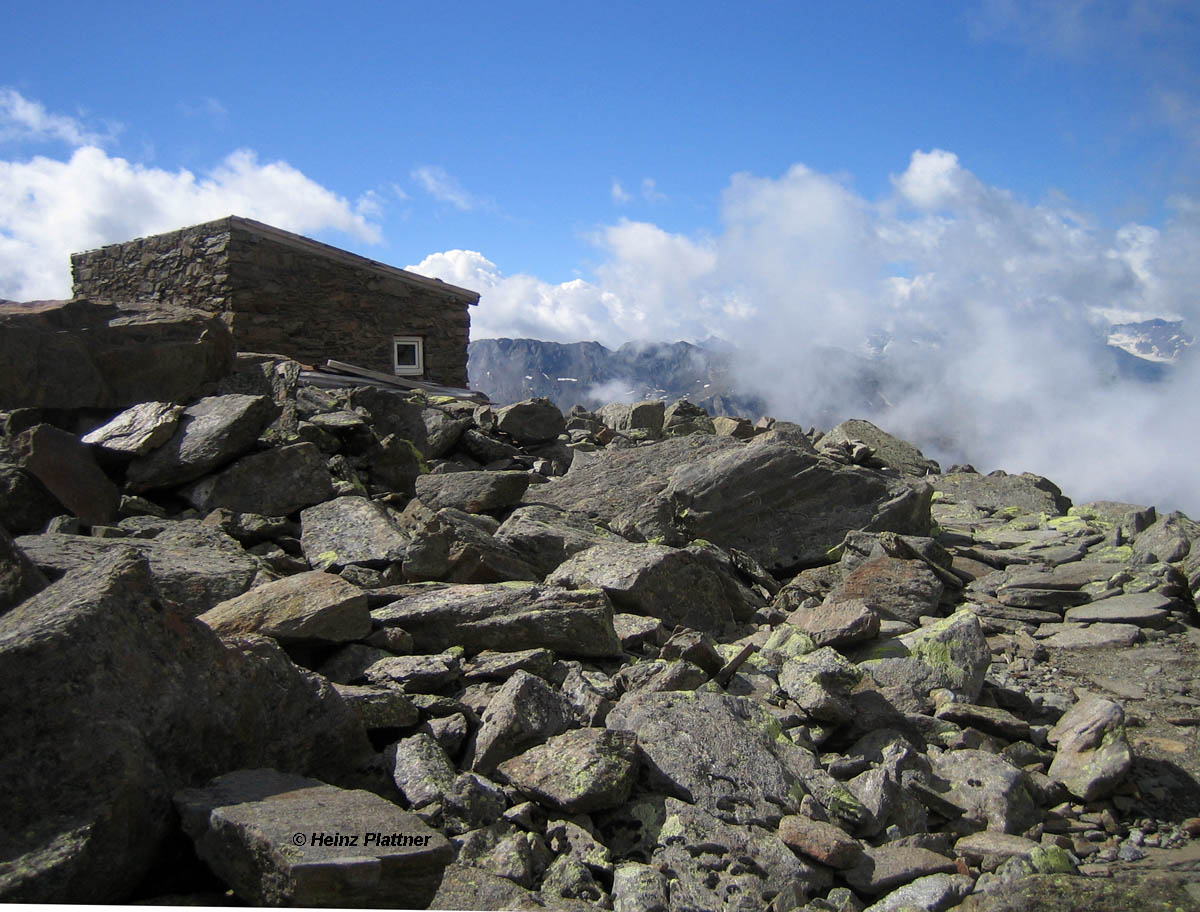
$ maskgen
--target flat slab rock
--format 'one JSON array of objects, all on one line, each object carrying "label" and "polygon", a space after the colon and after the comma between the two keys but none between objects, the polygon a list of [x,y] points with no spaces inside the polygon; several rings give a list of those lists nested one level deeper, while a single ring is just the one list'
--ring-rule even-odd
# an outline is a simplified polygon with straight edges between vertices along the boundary
[{"label": "flat slab rock", "polygon": [[267,770],[242,770],[219,777],[203,788],[181,790],[173,797],[184,829],[196,845],[198,855],[243,899],[256,905],[425,907],[432,898],[454,851],[446,838],[424,824],[419,817],[367,791],[341,789],[309,778]]},{"label": "flat slab rock", "polygon": [[1115,596],[1068,610],[1065,615],[1067,622],[1132,624],[1144,627],[1159,628],[1166,626],[1171,622],[1169,610],[1173,604],[1172,600],[1158,593],[1148,592]]},{"label": "flat slab rock", "polygon": [[407,597],[372,612],[373,619],[385,626],[399,626],[412,635],[415,650],[432,654],[458,645],[473,653],[488,650],[507,651],[543,647],[564,655],[587,657],[611,657],[621,655],[621,645],[614,630],[612,604],[604,593],[595,589],[573,591],[524,583],[502,583],[450,586]]},{"label": "flat slab rock", "polygon": [[195,520],[173,522],[168,529],[153,539],[121,538],[104,538],[56,533],[22,536],[15,539],[18,545],[39,569],[55,578],[69,571],[90,566],[118,549],[131,548],[146,557],[151,573],[163,596],[191,615],[203,613],[219,603],[239,595],[249,587],[258,571],[258,562],[228,536]]},{"label": "flat slab rock", "polygon": [[220,634],[257,633],[279,639],[336,643],[361,639],[371,633],[371,619],[368,611],[366,594],[357,587],[335,575],[319,571],[307,571],[266,584],[220,604],[199,616],[200,620]]}]

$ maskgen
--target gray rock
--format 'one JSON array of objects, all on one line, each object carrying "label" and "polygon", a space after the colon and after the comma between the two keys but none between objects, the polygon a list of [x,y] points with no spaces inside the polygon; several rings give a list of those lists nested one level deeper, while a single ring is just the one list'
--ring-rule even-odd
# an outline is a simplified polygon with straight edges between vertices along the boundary
[{"label": "gray rock", "polygon": [[483,466],[510,464],[523,452],[512,444],[490,435],[476,428],[467,428],[461,435],[457,447]]},{"label": "gray rock", "polygon": [[608,716],[609,728],[634,732],[647,762],[647,773],[652,785],[710,809],[723,820],[738,822],[775,822],[787,813],[797,813],[804,788],[796,774],[779,758],[775,735],[779,726],[755,701],[723,694],[689,691],[627,693]]},{"label": "gray rock", "polygon": [[928,533],[930,488],[924,483],[892,479],[870,471],[844,468],[795,447],[758,440],[677,467],[662,492],[675,527],[689,539],[703,538],[722,547],[746,551],[770,571],[818,562],[852,530],[891,531],[918,535]]},{"label": "gray rock", "polygon": [[761,827],[735,825],[710,814],[702,807],[695,807],[669,797],[664,804],[665,818],[657,837],[652,863],[671,874],[669,892],[671,908],[702,909],[766,909],[771,898],[796,884],[813,894],[823,893],[833,884],[829,870],[797,857],[773,831]]},{"label": "gray rock", "polygon": [[534,444],[553,440],[565,430],[565,420],[560,410],[547,398],[536,398],[522,401],[499,409],[496,413],[496,429],[511,437],[520,444]]},{"label": "gray rock", "polygon": [[335,684],[334,689],[361,720],[365,729],[370,730],[411,727],[419,722],[419,713],[415,705],[404,693],[389,687],[365,686],[346,684]]},{"label": "gray rock", "polygon": [[878,635],[880,627],[880,616],[865,600],[857,598],[850,598],[799,607],[788,616],[787,623],[794,625],[809,635],[818,646],[847,646],[873,639]]},{"label": "gray rock", "polygon": [[881,556],[858,563],[829,594],[826,601],[834,603],[857,598],[882,617],[918,624],[922,616],[939,614],[939,601],[945,588],[939,577],[925,562],[917,560],[903,560],[888,556]]},{"label": "gray rock", "polygon": [[426,439],[423,451],[427,458],[434,459],[442,457],[453,450],[464,432],[470,426],[470,420],[465,418],[454,418],[438,408],[426,408],[421,411],[422,420],[425,426]]},{"label": "gray rock", "polygon": [[191,616],[203,613],[221,602],[242,594],[250,587],[258,571],[257,561],[220,530],[204,526],[197,520],[171,522],[154,539],[106,538],[54,533],[18,537],[17,544],[44,573],[54,578],[72,570],[85,568],[116,550],[131,548],[146,557],[154,581],[163,598]]},{"label": "gray rock", "polygon": [[218,474],[203,478],[182,490],[181,495],[200,511],[207,512],[221,508],[237,512],[274,516],[285,516],[333,497],[332,481],[325,458],[312,443],[299,443],[245,456]]},{"label": "gray rock", "polygon": [[[1142,639],[1141,627],[1131,624],[1101,623],[1093,623],[1088,626],[1063,625],[1042,640],[1043,645],[1054,648],[1075,649],[1108,648],[1130,646]],[[1052,625],[1043,625],[1039,630],[1039,637],[1043,630]]]},{"label": "gray rock", "polygon": [[196,479],[233,460],[250,448],[261,433],[278,415],[278,407],[270,397],[231,394],[204,398],[187,407],[176,431],[166,443],[144,456],[134,459],[129,465],[127,473],[127,488],[135,493],[177,485]]},{"label": "gray rock", "polygon": [[143,455],[163,444],[172,436],[184,411],[183,406],[165,402],[152,401],[141,403],[123,411],[103,425],[99,426],[82,437],[82,443],[93,445],[111,454],[130,457]]},{"label": "gray rock", "polygon": [[634,861],[628,861],[617,865],[613,874],[612,899],[614,912],[669,912],[668,891],[668,880],[662,872],[650,865]]},{"label": "gray rock", "polygon": [[1134,559],[1137,564],[1168,563],[1177,562],[1187,557],[1191,550],[1191,543],[1197,536],[1196,524],[1187,519],[1183,514],[1173,513],[1161,517],[1148,528],[1138,534],[1133,544]]},{"label": "gray rock", "polygon": [[978,618],[969,610],[961,609],[948,618],[883,643],[877,652],[899,651],[897,657],[861,658],[859,664],[880,683],[885,693],[907,702],[914,700],[919,707],[931,706],[929,695],[933,689],[946,688],[969,702],[975,702],[979,697],[991,658],[991,653]]},{"label": "gray rock", "polygon": [[467,513],[451,508],[444,508],[432,514],[419,500],[412,500],[398,521],[411,536],[402,567],[405,579],[416,581],[439,580],[460,583],[490,583],[517,580],[534,581],[539,575],[518,553],[502,541],[498,541],[483,523],[496,524],[491,518]]},{"label": "gray rock", "polygon": [[461,675],[461,666],[457,657],[450,654],[436,655],[422,655],[398,656],[383,658],[374,663],[364,671],[364,677],[371,683],[397,687],[406,693],[439,693],[458,681]]},{"label": "gray rock", "polygon": [[416,494],[432,511],[450,507],[472,513],[483,513],[507,509],[519,503],[530,481],[530,476],[524,472],[510,472],[469,471],[440,475],[423,475],[416,479]]},{"label": "gray rock", "polygon": [[338,906],[387,906],[403,895],[407,905],[424,906],[433,898],[453,851],[448,841],[416,816],[369,792],[336,788],[314,779],[261,769],[230,772],[201,788],[180,790],[174,797],[184,831],[192,838],[199,856],[244,900],[255,905]]},{"label": "gray rock", "polygon": [[128,547],[93,561],[0,616],[0,690],[6,695],[1,734],[7,747],[0,759],[0,774],[8,785],[0,802],[0,816],[7,824],[0,838],[0,897],[9,902],[123,902],[145,875],[171,825],[170,794],[179,787],[247,766],[271,766],[339,781],[369,759],[372,753],[359,722],[323,678],[299,671],[271,640],[256,637],[223,643],[207,627],[161,606],[145,559]]},{"label": "gray rock", "polygon": [[1143,627],[1162,628],[1171,624],[1170,610],[1174,605],[1173,600],[1156,593],[1148,592],[1116,596],[1068,610],[1064,616],[1065,621],[1079,623],[1108,623],[1131,624]]},{"label": "gray rock", "polygon": [[0,408],[36,407],[69,409],[80,408],[121,408],[150,400],[186,401],[207,384],[227,374],[234,366],[235,348],[231,334],[219,316],[155,301],[151,306],[122,302],[115,305],[79,300],[0,305]]},{"label": "gray rock", "polygon": [[428,734],[419,733],[403,739],[388,747],[384,754],[386,764],[396,786],[410,807],[418,811],[433,804],[442,802],[444,796],[452,790],[458,773],[440,745]]},{"label": "gray rock", "polygon": [[882,899],[868,907],[864,912],[904,912],[911,909],[918,909],[924,912],[939,912],[956,907],[974,888],[974,878],[960,874],[937,873],[921,877],[892,891]]},{"label": "gray rock", "polygon": [[845,872],[846,881],[857,891],[874,897],[920,878],[935,874],[945,874],[958,873],[953,860],[932,851],[917,847],[883,845],[879,847],[867,847],[856,865]]},{"label": "gray rock", "polygon": [[587,657],[611,657],[621,655],[621,646],[613,627],[613,609],[608,597],[598,590],[575,591],[517,583],[451,586],[404,598],[372,612],[373,619],[386,626],[399,626],[412,635],[416,650],[432,653],[460,645],[472,654],[487,649],[510,651],[526,648],[548,648],[560,654]]},{"label": "gray rock", "polygon": [[1001,511],[1012,508],[1022,513],[1036,514],[1045,513],[1052,516],[1063,515],[1070,509],[1071,503],[1056,485],[1043,477],[1029,473],[1014,475],[997,472],[986,475],[971,473],[949,473],[929,478],[935,490],[941,494],[939,505],[954,504],[969,504],[992,511]]},{"label": "gray rock", "polygon": [[518,912],[533,912],[545,909],[545,905],[537,893],[520,886],[509,879],[472,865],[453,863],[445,868],[439,888],[428,908],[451,910],[514,910]]},{"label": "gray rock", "polygon": [[967,896],[958,909],[962,912],[1031,912],[1035,910],[1083,909],[1089,912],[1174,912],[1194,910],[1200,906],[1188,886],[1189,875],[1178,875],[1151,871],[1145,872],[1119,871],[1113,875],[1105,877],[1083,877],[1071,874],[1036,874],[1018,879],[995,892],[977,893]]},{"label": "gray rock", "polygon": [[103,524],[116,519],[121,497],[118,490],[96,463],[90,448],[75,436],[48,424],[39,424],[18,434],[11,444],[11,453],[17,464],[39,480],[56,500],[87,524]]},{"label": "gray rock", "polygon": [[0,524],[12,534],[19,535],[45,531],[50,520],[63,512],[63,507],[57,500],[35,476],[14,464],[0,461]]},{"label": "gray rock", "polygon": [[873,450],[874,461],[910,476],[921,477],[940,472],[940,467],[936,461],[925,458],[919,449],[904,440],[892,436],[868,421],[857,419],[850,419],[836,426],[826,434],[824,439],[837,443],[856,441],[864,443]]},{"label": "gray rock", "polygon": [[651,400],[637,403],[613,403],[603,406],[597,411],[597,415],[604,424],[613,430],[625,434],[641,431],[649,438],[654,439],[662,435],[665,416],[665,403],[661,400]]},{"label": "gray rock", "polygon": [[1119,785],[1132,766],[1133,755],[1125,735],[1124,712],[1118,703],[1089,695],[1081,699],[1059,719],[1048,735],[1048,741],[1058,747],[1048,772],[1051,779],[1063,783],[1072,794],[1085,801],[1091,801],[1107,796]]},{"label": "gray rock", "polygon": [[659,618],[669,627],[680,625],[719,634],[733,623],[734,616],[720,579],[707,562],[687,550],[658,545],[626,543],[601,543],[581,552],[560,565],[546,580],[547,584],[571,589],[590,588],[603,589],[619,610]]},{"label": "gray rock", "polygon": [[0,525],[0,615],[45,588],[49,583],[42,573],[16,544],[6,530]]},{"label": "gray rock", "polygon": [[518,670],[493,697],[483,715],[473,743],[468,749],[471,754],[471,769],[487,775],[504,761],[567,730],[570,724],[570,713],[563,700],[541,679]]},{"label": "gray rock", "polygon": [[306,558],[315,569],[326,569],[354,564],[378,567],[403,560],[409,539],[400,529],[393,514],[383,505],[357,495],[347,495],[303,509],[301,513],[301,545]]},{"label": "gray rock", "polygon": [[693,404],[685,399],[680,399],[665,408],[662,431],[665,436],[684,436],[694,434],[715,434],[715,429],[712,419],[704,408]]},{"label": "gray rock", "polygon": [[546,742],[499,764],[498,771],[514,786],[544,807],[567,814],[589,813],[619,806],[627,800],[637,772],[638,759],[636,738],[632,732],[583,727],[549,738]]},{"label": "gray rock", "polygon": [[519,507],[500,525],[495,534],[496,540],[510,548],[532,567],[540,578],[544,578],[567,559],[597,543],[623,541],[620,537],[598,526],[583,513],[566,511],[550,506],[533,504]]},{"label": "gray rock", "polygon": [[779,673],[779,684],[805,712],[814,719],[835,724],[849,722],[855,712],[849,701],[850,690],[861,680],[862,674],[856,666],[830,647],[824,647],[806,655],[787,658]]},{"label": "gray rock", "polygon": [[271,582],[217,605],[197,618],[219,633],[225,635],[256,633],[282,640],[339,643],[363,638],[371,632],[371,622],[365,592],[336,576],[319,571],[309,571]]},{"label": "gray rock", "polygon": [[935,774],[950,783],[950,790],[941,796],[964,810],[963,819],[979,829],[990,829],[1005,833],[1023,833],[1039,819],[1034,787],[1027,774],[997,755],[978,750],[953,750],[931,759]]}]

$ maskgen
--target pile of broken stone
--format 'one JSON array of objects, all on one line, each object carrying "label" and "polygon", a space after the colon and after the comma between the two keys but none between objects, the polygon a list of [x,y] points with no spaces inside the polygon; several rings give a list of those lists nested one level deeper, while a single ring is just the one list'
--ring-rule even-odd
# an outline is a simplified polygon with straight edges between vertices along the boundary
[{"label": "pile of broken stone", "polygon": [[[794,910],[994,909],[1033,885],[1055,896],[1088,896],[1081,863],[1137,857],[1130,826],[1144,817],[1126,777],[1133,759],[1119,703],[1024,676],[1052,651],[1185,636],[1200,575],[1200,525],[1133,504],[1072,504],[1044,477],[940,470],[911,446],[860,420],[823,433],[780,422],[711,417],[688,402],[620,404],[564,415],[545,399],[498,407],[369,387],[322,389],[305,385],[294,361],[240,355],[236,369],[186,402],[144,401],[127,408],[16,408],[3,413],[0,529],[0,687],[4,738],[0,897],[7,901],[167,901],[187,892],[206,902],[473,909]],[[1188,833],[1164,820],[1153,842],[1176,846]],[[1160,895],[1190,903],[1174,881]]]}]

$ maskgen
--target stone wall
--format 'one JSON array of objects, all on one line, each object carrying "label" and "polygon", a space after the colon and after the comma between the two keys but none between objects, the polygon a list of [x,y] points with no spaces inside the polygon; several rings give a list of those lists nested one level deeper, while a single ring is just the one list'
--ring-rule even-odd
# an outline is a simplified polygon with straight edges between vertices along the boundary
[{"label": "stone wall", "polygon": [[286,354],[302,362],[319,364],[330,358],[388,373],[393,372],[392,341],[394,336],[420,336],[423,340],[425,374],[415,378],[458,387],[467,387],[468,306],[479,299],[475,293],[391,267],[250,220],[233,217],[72,256],[76,296],[105,300],[159,301],[186,305],[221,315],[231,328],[239,350]]}]

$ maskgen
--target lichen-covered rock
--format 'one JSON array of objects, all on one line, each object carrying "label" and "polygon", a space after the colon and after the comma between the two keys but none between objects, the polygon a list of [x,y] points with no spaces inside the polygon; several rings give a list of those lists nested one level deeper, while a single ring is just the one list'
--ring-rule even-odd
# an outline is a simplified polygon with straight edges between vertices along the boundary
[{"label": "lichen-covered rock", "polygon": [[198,854],[244,901],[258,905],[365,907],[390,905],[401,895],[405,903],[421,908],[431,900],[454,853],[447,839],[409,812],[368,791],[340,789],[320,781],[264,769],[230,772],[201,788],[179,790],[174,797],[184,830],[192,838]]},{"label": "lichen-covered rock", "polygon": [[206,513],[222,508],[236,512],[275,516],[285,516],[331,498],[333,493],[332,481],[326,460],[316,446],[310,443],[298,443],[244,456],[218,474],[204,477],[183,489],[180,494],[198,509]]},{"label": "lichen-covered rock", "polygon": [[377,567],[403,560],[410,537],[401,531],[393,514],[384,506],[361,496],[347,495],[309,507],[301,512],[301,543],[305,556],[314,569],[326,569],[354,564]]},{"label": "lichen-covered rock", "polygon": [[873,450],[873,464],[884,465],[910,476],[921,477],[940,472],[940,467],[936,461],[925,458],[919,449],[906,441],[895,437],[866,420],[850,419],[841,423],[830,430],[823,439],[838,443],[853,441],[864,443]]},{"label": "lichen-covered rock", "polygon": [[498,769],[515,787],[549,809],[569,814],[588,813],[618,806],[627,800],[637,772],[638,759],[636,737],[632,732],[593,728],[584,728],[565,732],[500,764]]},{"label": "lichen-covered rock", "polygon": [[350,775],[372,754],[360,723],[323,678],[299,671],[271,640],[256,637],[222,643],[209,628],[162,605],[144,557],[124,547],[59,580],[0,617],[0,687],[7,708],[0,716],[0,735],[7,746],[0,758],[0,773],[7,785],[0,799],[0,816],[7,824],[0,836],[0,899],[29,902],[122,902],[146,873],[171,824],[170,795],[177,788],[247,766],[271,766],[337,780]]},{"label": "lichen-covered rock", "polygon": [[738,822],[776,821],[785,814],[798,812],[805,789],[797,775],[778,757],[776,739],[786,740],[775,721],[752,700],[723,694],[692,691],[640,692],[625,695],[609,715],[608,727],[636,733],[639,747],[648,760],[647,772],[653,785],[689,801],[701,803],[722,819]]},{"label": "lichen-covered rock", "polygon": [[334,575],[318,571],[309,571],[272,582],[221,603],[199,616],[200,620],[222,635],[256,633],[282,640],[336,643],[361,639],[370,633],[371,621],[365,593],[357,587]]},{"label": "lichen-covered rock", "polygon": [[888,641],[859,657],[859,664],[873,676],[887,696],[899,705],[922,711],[932,707],[930,692],[945,687],[969,702],[978,700],[991,659],[991,653],[977,615],[964,609],[943,620]]},{"label": "lichen-covered rock", "polygon": [[181,484],[198,478],[231,461],[248,450],[265,427],[278,416],[278,407],[270,397],[231,394],[203,398],[186,408],[177,429],[166,443],[130,463],[127,473],[128,490],[140,492]]},{"label": "lichen-covered rock", "polygon": [[469,750],[471,769],[487,775],[504,761],[567,730],[571,726],[570,712],[564,700],[539,678],[518,670],[490,701]]},{"label": "lichen-covered rock", "polygon": [[1081,699],[1059,719],[1048,735],[1049,742],[1058,747],[1048,772],[1049,777],[1064,784],[1073,795],[1087,802],[1109,795],[1123,779],[1132,765],[1133,755],[1125,735],[1124,712],[1119,704],[1096,696],[1088,696]]},{"label": "lichen-covered rock", "polygon": [[603,589],[619,610],[659,618],[669,627],[680,625],[714,633],[721,632],[733,623],[734,615],[720,578],[707,562],[687,550],[652,544],[617,543],[600,543],[563,562],[547,579],[547,584],[572,589],[588,588]]},{"label": "lichen-covered rock", "polygon": [[49,583],[42,573],[19,548],[5,529],[0,525],[0,615],[45,588]]},{"label": "lichen-covered rock", "polygon": [[371,613],[374,619],[385,626],[399,626],[412,635],[416,650],[431,653],[462,645],[470,654],[488,649],[505,651],[526,648],[548,648],[560,654],[587,657],[620,656],[622,648],[613,628],[613,606],[605,594],[596,589],[574,591],[525,583],[450,586],[403,598]]},{"label": "lichen-covered rock", "polygon": [[150,571],[163,598],[191,616],[203,613],[221,602],[241,594],[250,587],[258,571],[258,562],[219,529],[203,526],[197,519],[171,522],[152,539],[108,538],[51,533],[18,537],[17,544],[44,573],[55,578],[69,571],[89,567],[115,550],[131,548],[146,557]]},{"label": "lichen-covered rock", "polygon": [[526,472],[506,471],[502,472],[482,471],[468,471],[445,474],[428,474],[419,476],[415,483],[416,496],[432,510],[450,507],[470,513],[484,513],[507,509],[519,503],[530,482],[530,477]]}]

